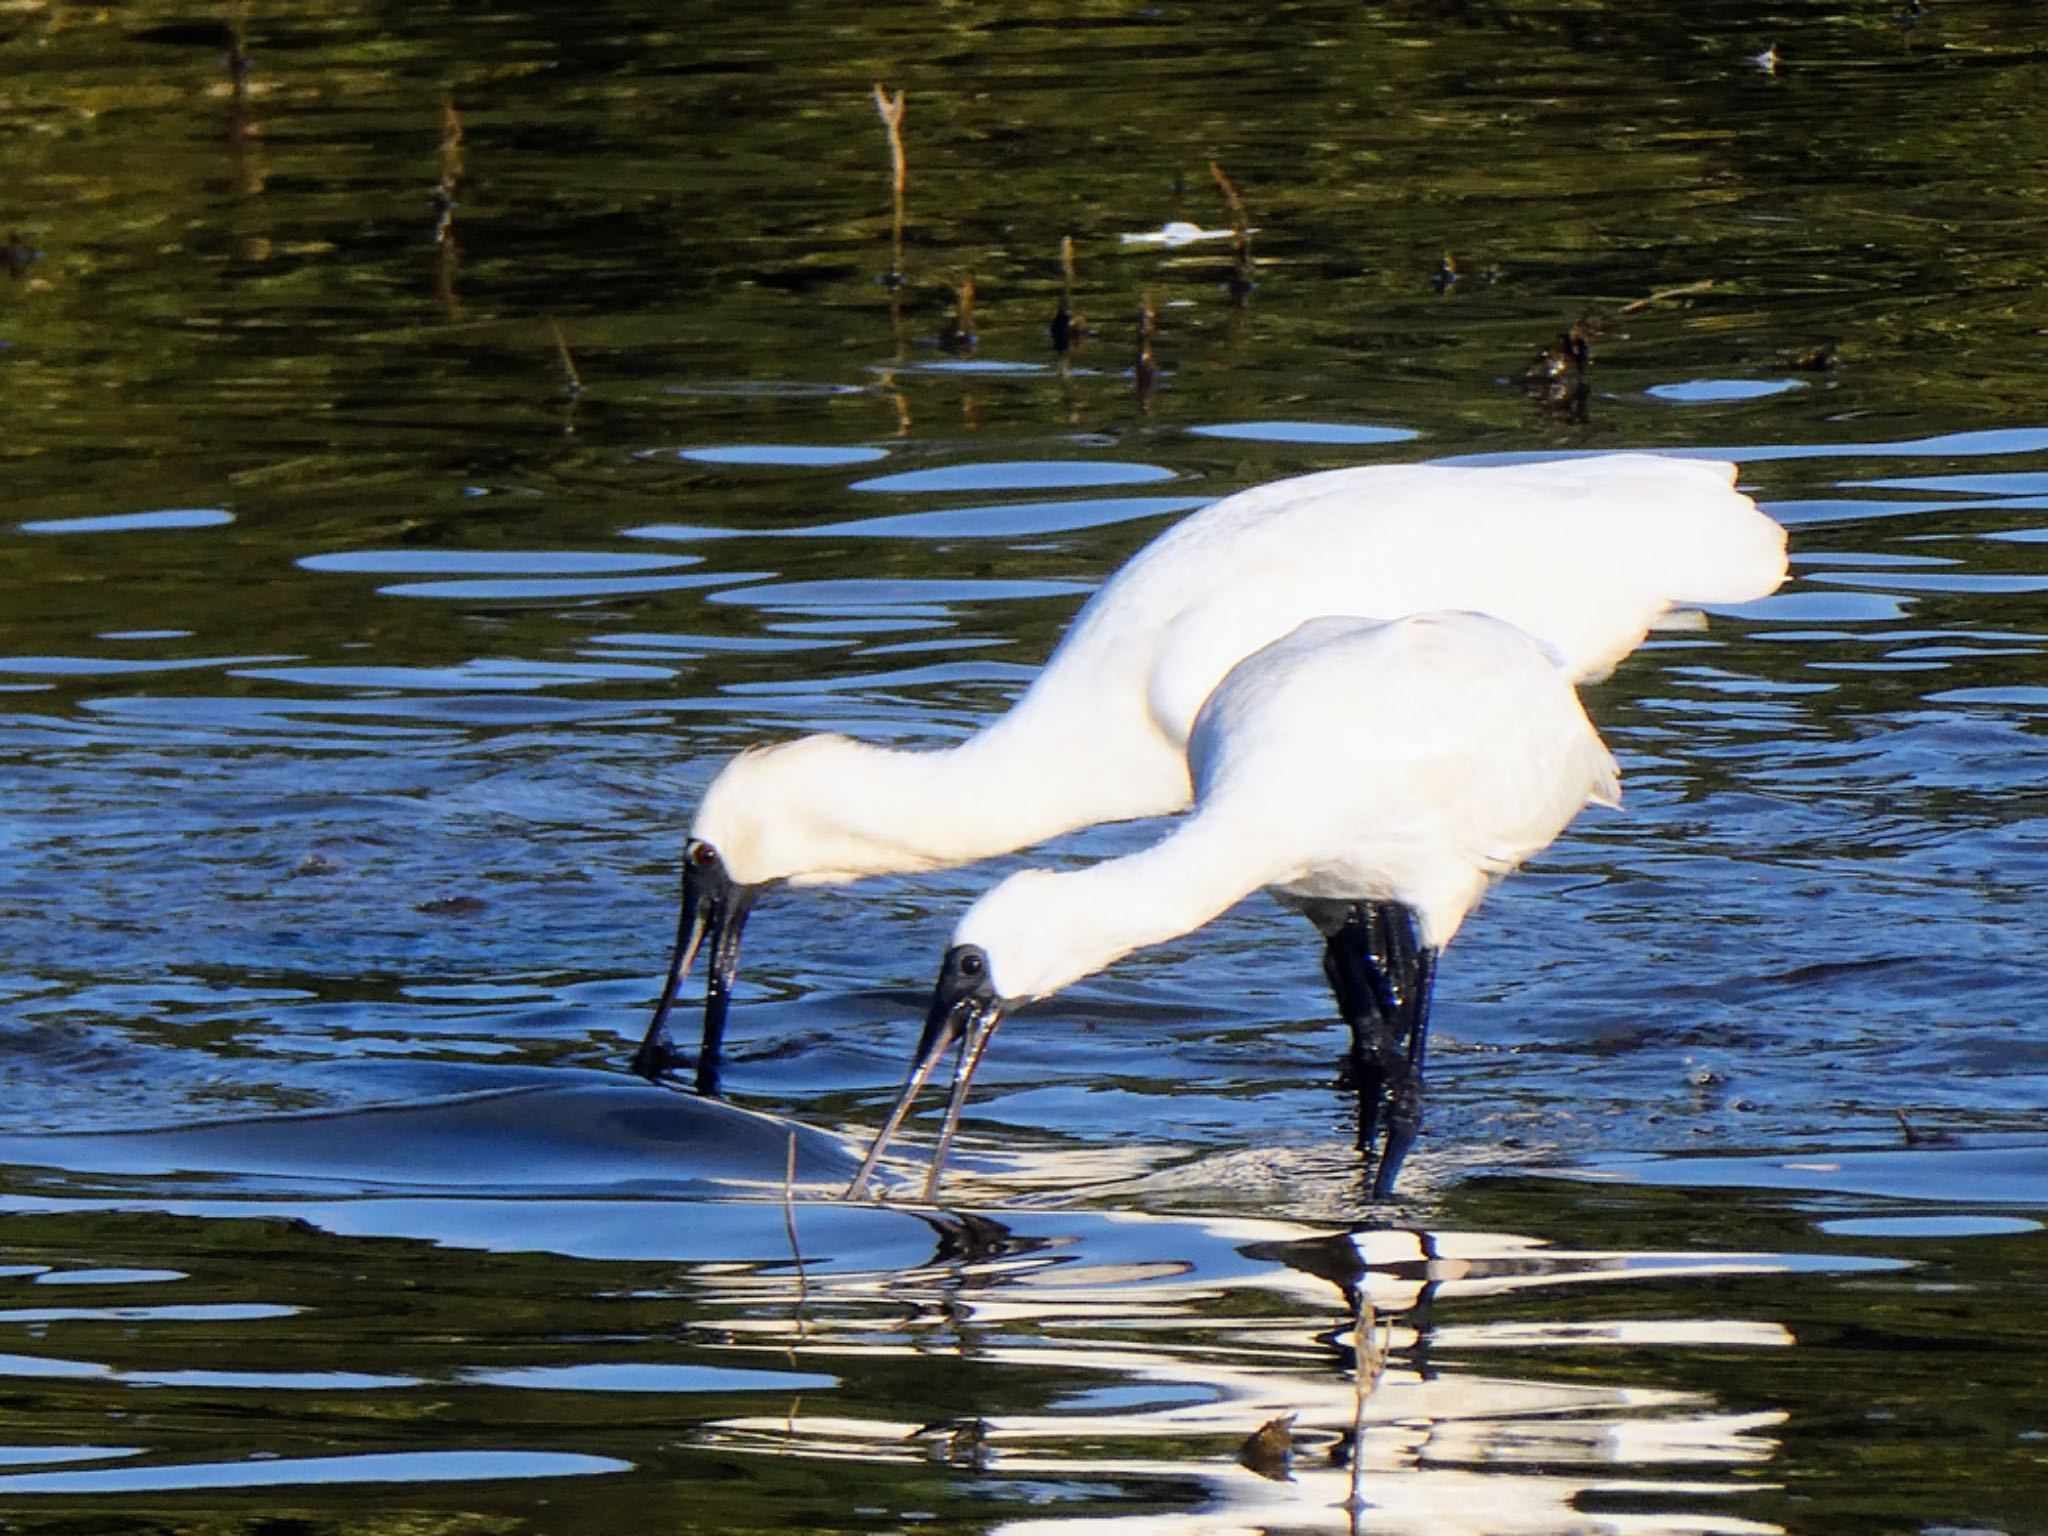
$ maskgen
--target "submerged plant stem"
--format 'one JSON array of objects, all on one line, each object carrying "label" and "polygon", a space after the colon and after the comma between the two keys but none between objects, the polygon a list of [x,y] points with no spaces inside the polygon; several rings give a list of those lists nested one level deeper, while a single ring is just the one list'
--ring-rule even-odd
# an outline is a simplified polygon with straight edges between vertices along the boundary
[{"label": "submerged plant stem", "polygon": [[573,398],[583,393],[585,387],[559,321],[550,316],[549,322],[557,347],[565,378],[566,392]]}]

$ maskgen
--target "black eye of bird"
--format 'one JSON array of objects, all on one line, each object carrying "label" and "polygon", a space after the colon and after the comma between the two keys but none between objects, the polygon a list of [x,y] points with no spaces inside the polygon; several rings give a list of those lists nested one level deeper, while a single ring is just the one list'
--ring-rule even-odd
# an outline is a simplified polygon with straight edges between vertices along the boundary
[{"label": "black eye of bird", "polygon": [[979,952],[969,951],[959,956],[958,967],[961,974],[970,977],[979,977],[985,968],[985,961]]}]

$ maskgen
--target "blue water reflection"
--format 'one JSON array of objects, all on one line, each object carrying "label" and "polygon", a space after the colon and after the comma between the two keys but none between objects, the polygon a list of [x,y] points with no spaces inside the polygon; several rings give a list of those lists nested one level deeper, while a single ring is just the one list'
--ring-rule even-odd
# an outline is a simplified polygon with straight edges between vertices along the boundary
[{"label": "blue water reflection", "polygon": [[854,482],[849,489],[865,492],[909,493],[1019,491],[1148,483],[1176,478],[1173,471],[1162,466],[1099,460],[1048,460],[1044,461],[1000,461],[958,464],[923,470],[908,471]]},{"label": "blue water reflection", "polygon": [[[9,516],[0,534],[0,1066],[0,1369],[14,1409],[0,1467],[7,1518],[58,1529],[716,1529],[1644,1531],[2021,1528],[2036,1514],[2048,1050],[2041,1017],[2048,462],[2023,123],[2039,74],[2013,6],[1823,12],[1578,8],[1549,30],[1503,7],[1297,7],[1213,18],[1111,6],[1073,17],[695,8],[688,17],[514,10],[11,10],[3,314]],[[1765,601],[1674,619],[1584,697],[1625,772],[1626,810],[1589,817],[1477,911],[1443,972],[1427,1129],[1398,1203],[1365,1199],[1327,990],[1294,917],[1258,900],[1014,1018],[980,1076],[944,1209],[914,1204],[932,1124],[916,1119],[871,1206],[838,1197],[903,1071],[956,913],[1003,872],[1129,852],[1160,829],[1105,825],[988,866],[789,893],[749,933],[724,1106],[625,1074],[674,933],[678,857],[704,784],[732,752],[821,729],[909,747],[959,741],[1017,697],[1090,592],[1168,521],[1247,485],[1366,461],[1496,462],[1618,448],[1728,457],[1792,534],[1795,579]],[[900,67],[911,98],[907,234],[896,260],[870,88]],[[1530,383],[1531,354],[1581,315],[1598,332],[1580,392]],[[981,283],[978,356],[941,345],[970,267]],[[1292,1419],[1281,1476],[1239,1459],[1261,1426]],[[1057,352],[1046,327],[1063,300],[1092,326]]]},{"label": "blue water reflection", "polygon": [[233,514],[221,508],[177,508],[157,510],[26,521],[16,525],[18,532],[46,535],[62,534],[141,533],[216,527],[234,522]]}]

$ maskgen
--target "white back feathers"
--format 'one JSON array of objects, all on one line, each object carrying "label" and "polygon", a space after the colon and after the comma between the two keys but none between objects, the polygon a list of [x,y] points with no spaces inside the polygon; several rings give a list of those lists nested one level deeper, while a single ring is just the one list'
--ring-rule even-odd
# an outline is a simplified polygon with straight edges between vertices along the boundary
[{"label": "white back feathers", "polygon": [[1488,615],[1444,612],[1385,622],[1336,618],[1313,619],[1238,664],[1214,692],[1193,726],[1188,752],[1197,797],[1195,811],[1161,842],[1128,857],[1069,872],[1025,871],[998,884],[961,918],[953,941],[985,950],[995,991],[1006,1000],[1046,996],[1134,949],[1192,931],[1262,885],[1295,902],[1396,902],[1415,912],[1421,943],[1433,950],[1448,942],[1490,883],[1551,842],[1586,802],[1619,803],[1619,774],[1551,651],[1512,626]]},{"label": "white back feathers", "polygon": [[1007,714],[955,748],[907,753],[821,737],[735,758],[706,791],[692,834],[718,847],[738,883],[820,883],[970,862],[1098,822],[1173,813],[1191,802],[1186,752],[1197,714],[1226,671],[1316,616],[1392,617],[1434,609],[1492,613],[1554,648],[1572,680],[1602,673],[1635,647],[1657,617],[1687,601],[1735,602],[1767,595],[1785,576],[1784,531],[1733,488],[1734,466],[1637,454],[1502,467],[1374,466],[1316,474],[1242,491],[1181,521],[1139,552],[1091,599],[1037,680]]}]

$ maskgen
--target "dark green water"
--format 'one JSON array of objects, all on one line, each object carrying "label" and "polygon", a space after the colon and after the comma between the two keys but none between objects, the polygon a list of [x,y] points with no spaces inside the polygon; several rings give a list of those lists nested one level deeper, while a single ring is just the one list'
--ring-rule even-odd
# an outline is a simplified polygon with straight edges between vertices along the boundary
[{"label": "dark green water", "polygon": [[[1997,1531],[2047,1530],[2048,1037],[2040,1023],[2048,704],[2048,27],[2028,4],[1124,7],[73,8],[0,9],[0,1250],[0,1529],[68,1531]],[[1090,588],[1177,514],[1249,483],[1342,464],[1618,448],[1716,450],[1792,530],[1795,579],[1776,597],[1654,641],[1587,697],[1628,789],[1488,899],[1443,965],[1428,1129],[1394,1207],[1363,1202],[1316,951],[1298,921],[1258,902],[1018,1018],[983,1068],[945,1211],[830,1200],[895,1089],[953,913],[1013,862],[785,899],[750,927],[725,1110],[624,1074],[672,934],[675,851],[701,785],[743,743],[819,727],[912,743],[970,731],[1028,679]],[[1243,194],[1255,262],[1241,302],[1230,244],[1127,241],[1177,221],[1228,229],[1212,160]],[[907,90],[908,222],[895,260],[876,81]],[[1574,322],[1593,337],[1584,389],[1530,387],[1529,361]],[[1388,1369],[1359,1412],[1352,1297],[1392,1324]],[[1090,338],[1063,360],[1048,342],[1067,234]],[[1247,1435],[1292,1413],[1291,1480],[1240,1465]],[[1067,838],[1053,858],[1123,852],[1155,831],[1125,826]],[[941,345],[971,274],[973,348]],[[1136,366],[1141,294],[1158,317],[1151,371]]]}]

